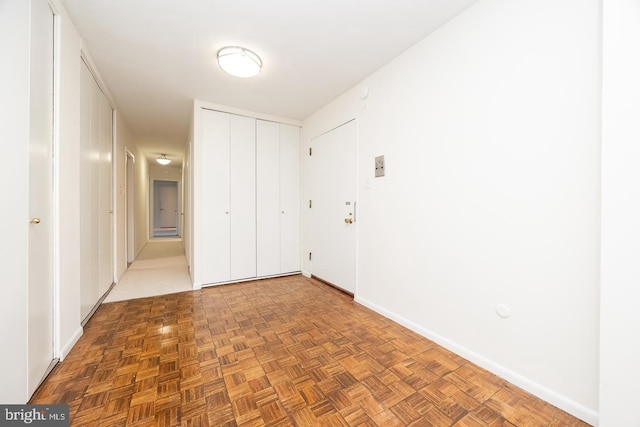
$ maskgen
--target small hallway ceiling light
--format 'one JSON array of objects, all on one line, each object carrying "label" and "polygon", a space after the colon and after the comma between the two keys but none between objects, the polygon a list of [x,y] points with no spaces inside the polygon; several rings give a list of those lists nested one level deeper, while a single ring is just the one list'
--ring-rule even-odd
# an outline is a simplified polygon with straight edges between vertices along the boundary
[{"label": "small hallway ceiling light", "polygon": [[161,165],[167,165],[172,161],[166,157],[166,154],[163,154],[155,160]]},{"label": "small hallway ceiling light", "polygon": [[244,78],[254,77],[260,73],[262,65],[261,59],[253,52],[245,48],[233,46],[229,46],[219,50],[217,55],[219,66],[227,73],[234,76]]}]

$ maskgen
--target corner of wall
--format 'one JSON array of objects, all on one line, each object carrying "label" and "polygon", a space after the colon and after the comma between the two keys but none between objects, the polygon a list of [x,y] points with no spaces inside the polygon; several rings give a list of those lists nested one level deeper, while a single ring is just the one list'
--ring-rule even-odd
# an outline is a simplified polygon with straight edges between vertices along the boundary
[{"label": "corner of wall", "polygon": [[508,381],[541,399],[561,408],[575,416],[594,426],[598,425],[598,413],[583,405],[521,375],[483,356],[460,344],[416,323],[396,313],[390,311],[362,297],[356,296],[354,301],[407,328],[447,349]]}]

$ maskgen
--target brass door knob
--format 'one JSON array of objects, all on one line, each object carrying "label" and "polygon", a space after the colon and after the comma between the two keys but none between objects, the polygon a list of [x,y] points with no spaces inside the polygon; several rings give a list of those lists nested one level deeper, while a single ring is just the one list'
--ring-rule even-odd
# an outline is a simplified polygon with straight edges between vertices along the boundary
[{"label": "brass door knob", "polygon": [[353,223],[353,219],[351,218],[345,218],[345,223],[349,224]]},{"label": "brass door knob", "polygon": [[32,218],[30,221],[30,223],[35,224],[39,224],[41,222],[40,218],[35,217],[37,218]]}]

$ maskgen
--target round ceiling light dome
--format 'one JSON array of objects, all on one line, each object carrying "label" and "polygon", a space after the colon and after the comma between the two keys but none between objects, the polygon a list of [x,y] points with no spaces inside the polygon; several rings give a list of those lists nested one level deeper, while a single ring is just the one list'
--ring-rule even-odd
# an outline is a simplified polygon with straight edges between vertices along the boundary
[{"label": "round ceiling light dome", "polygon": [[171,160],[167,158],[166,154],[162,154],[155,160],[161,165],[167,165],[172,162],[171,161]]},{"label": "round ceiling light dome", "polygon": [[219,65],[223,70],[229,74],[237,77],[246,78],[253,77],[259,74],[262,66],[262,62],[258,55],[247,49],[235,46],[230,46],[219,49],[217,56]]}]

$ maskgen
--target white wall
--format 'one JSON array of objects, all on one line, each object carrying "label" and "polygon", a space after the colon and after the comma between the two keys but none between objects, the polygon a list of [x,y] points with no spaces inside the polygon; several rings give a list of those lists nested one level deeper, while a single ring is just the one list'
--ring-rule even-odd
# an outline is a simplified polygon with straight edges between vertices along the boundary
[{"label": "white wall", "polygon": [[[314,136],[356,116],[358,125],[359,213],[356,299],[589,422],[597,421],[598,401],[599,152],[600,146],[599,2],[595,0],[540,1],[482,0],[362,82],[370,90],[367,100],[359,101],[356,87],[303,122],[304,151]],[[374,156],[385,155],[387,177],[374,179]],[[502,319],[495,312],[496,304],[504,304],[511,310],[511,317]],[[304,208],[303,237],[311,235],[308,210]],[[313,251],[304,238],[302,253]],[[303,158],[303,171],[308,174],[308,162]],[[312,268],[305,259],[303,270]],[[373,188],[365,189],[368,179]]]},{"label": "white wall", "polygon": [[187,145],[187,149],[184,155],[183,160],[182,176],[183,190],[182,194],[183,196],[182,206],[183,212],[182,221],[183,231],[182,235],[186,258],[190,276],[191,276],[192,254],[192,237],[193,233],[191,225],[192,221],[191,206],[192,208],[192,190],[191,155],[191,150],[193,137],[192,122],[190,127],[189,136],[189,141]]},{"label": "white wall", "polygon": [[134,155],[136,160],[134,166],[134,243],[135,255],[137,256],[145,246],[149,239],[149,166],[144,153],[136,145],[129,149]]},{"label": "white wall", "polygon": [[[137,147],[134,139],[124,118],[118,110],[116,110],[115,117],[115,138],[114,161],[115,183],[114,211],[116,215],[115,234],[115,251],[116,283],[121,278],[126,271],[127,267],[126,250],[127,246],[126,233],[127,222],[126,201],[126,155],[127,150],[132,153]],[[144,157],[136,157],[136,162],[145,160]],[[137,167],[134,162],[134,174]]]},{"label": "white wall", "polygon": [[11,201],[11,209],[2,209],[1,219],[6,226],[1,245],[0,266],[3,276],[3,284],[0,288],[0,335],[5,343],[10,343],[11,351],[0,351],[0,376],[2,383],[0,390],[0,403],[24,403],[27,399],[27,372],[28,244],[29,186],[28,182],[29,150],[29,35],[30,10],[29,3],[23,0],[3,0],[0,4],[0,51],[4,58],[11,61],[11,66],[0,66],[0,115],[2,122],[0,133],[4,155],[8,160],[0,169],[0,181],[2,185],[4,200]]},{"label": "white wall", "polygon": [[640,378],[637,364],[640,359],[640,336],[637,331],[640,320],[640,180],[640,59],[638,55],[638,42],[640,38],[640,3],[636,0],[605,0],[603,4],[603,58],[602,221],[601,324],[600,381],[600,425],[604,427],[614,426],[640,426],[640,414],[637,409]]},{"label": "white wall", "polygon": [[159,180],[180,181],[182,178],[182,172],[180,166],[169,166],[149,165],[149,175],[151,180]]},{"label": "white wall", "polygon": [[81,41],[78,33],[59,1],[53,1],[59,21],[60,40],[59,63],[59,106],[58,110],[59,130],[59,152],[57,173],[59,178],[59,244],[57,249],[59,256],[59,285],[60,289],[58,311],[59,318],[58,357],[64,358],[82,333],[80,313],[80,230],[78,226],[80,222],[80,167],[79,163],[80,149],[80,131],[79,127],[80,107],[80,53]]}]

